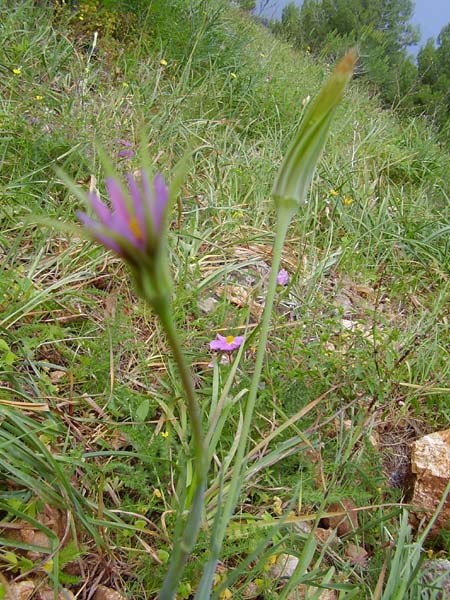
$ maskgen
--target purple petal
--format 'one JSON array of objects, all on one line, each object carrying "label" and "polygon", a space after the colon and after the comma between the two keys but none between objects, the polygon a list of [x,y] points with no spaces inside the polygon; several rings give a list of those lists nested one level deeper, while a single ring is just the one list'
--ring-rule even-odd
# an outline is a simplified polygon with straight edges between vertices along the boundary
[{"label": "purple petal", "polygon": [[276,280],[278,285],[283,285],[283,286],[287,285],[287,284],[289,280],[289,276],[288,272],[284,269],[282,269],[278,272]]},{"label": "purple petal", "polygon": [[232,342],[233,349],[235,349],[241,346],[245,339],[245,337],[243,336],[237,336],[233,339],[235,340]]},{"label": "purple petal", "polygon": [[117,153],[117,157],[121,158],[125,158],[130,159],[135,155],[135,152],[132,150],[122,149]]},{"label": "purple petal", "polygon": [[138,226],[142,232],[145,237],[147,226],[146,228],[146,223],[143,198],[141,191],[136,180],[132,174],[128,174],[127,178],[128,186],[133,207],[134,213]]},{"label": "purple petal", "polygon": [[146,209],[151,212],[149,213],[153,219],[153,207],[152,209],[153,201],[153,195],[147,174],[144,170],[141,170],[141,178],[143,194],[142,197],[142,202],[146,203]]},{"label": "purple petal", "polygon": [[99,232],[100,225],[96,222],[89,218],[85,213],[78,211],[76,214],[78,218],[81,222],[89,231],[92,236],[103,245],[107,248],[112,250],[123,257],[123,253],[119,244],[114,240],[100,231]]},{"label": "purple petal", "polygon": [[100,220],[100,221],[106,225],[110,222],[111,216],[111,212],[104,202],[100,198],[97,194],[93,192],[88,192],[88,198],[92,207]]},{"label": "purple petal", "polygon": [[116,213],[115,212],[109,225],[109,229],[129,242],[137,249],[142,250],[145,248],[145,242],[137,224],[134,224],[132,220],[124,220],[121,216]]},{"label": "purple petal", "polygon": [[155,194],[152,206],[153,208],[152,215],[155,232],[160,233],[163,218],[167,205],[169,195],[168,188],[165,183],[163,177],[160,173],[157,173],[154,179],[154,190]]},{"label": "purple petal", "polygon": [[111,177],[105,179],[105,184],[114,212],[122,218],[128,224],[130,217],[128,209],[122,190],[118,181]]},{"label": "purple petal", "polygon": [[161,230],[162,221],[165,209],[167,205],[168,197],[168,189],[161,174],[158,173],[155,177],[153,183],[153,190],[151,189],[147,174],[142,170],[142,182],[145,199],[149,208],[155,234],[159,234]]},{"label": "purple petal", "polygon": [[222,336],[219,334],[217,334],[217,339],[210,342],[210,349],[213,350],[222,350],[223,348],[226,344],[226,337]]},{"label": "purple petal", "polygon": [[211,350],[231,351],[235,349],[239,348],[244,341],[244,336],[237,336],[233,338],[231,342],[228,342],[228,338],[218,334],[216,340],[212,340],[209,345]]},{"label": "purple petal", "polygon": [[134,238],[133,244],[141,249],[145,248],[147,241],[147,231],[146,218],[142,195],[141,191],[135,178],[130,174],[128,174],[127,179],[129,192],[132,204],[133,214],[128,224],[128,226]]},{"label": "purple petal", "polygon": [[124,139],[115,139],[114,142],[118,144],[120,144],[127,147],[133,147],[133,143],[130,142]]},{"label": "purple petal", "polygon": [[223,350],[224,348],[224,344],[226,343],[219,341],[221,340],[214,340],[209,343],[210,350]]}]

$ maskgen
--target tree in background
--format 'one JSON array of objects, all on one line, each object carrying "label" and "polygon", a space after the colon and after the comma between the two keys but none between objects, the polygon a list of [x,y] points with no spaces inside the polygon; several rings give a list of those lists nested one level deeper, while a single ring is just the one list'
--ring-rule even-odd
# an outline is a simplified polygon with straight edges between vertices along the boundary
[{"label": "tree in background", "polygon": [[365,0],[304,0],[300,8],[292,2],[283,9],[279,30],[283,30],[285,25],[292,26],[295,21],[297,32],[296,43],[300,46],[307,44],[314,51],[322,51],[330,33],[344,38],[349,36],[353,38],[355,42],[360,40],[369,30],[374,33],[378,43],[383,45],[386,52],[390,54],[398,52],[417,42],[419,38],[418,29],[409,22],[414,12],[414,4],[412,0],[373,0],[369,3]]},{"label": "tree in background", "polygon": [[256,0],[234,0],[234,2],[241,10],[250,11],[254,10],[256,7]]},{"label": "tree in background", "polygon": [[441,31],[437,39],[437,48],[432,37],[418,52],[418,74],[420,85],[416,100],[417,107],[428,116],[437,127],[442,130],[448,130],[450,121],[450,22]]},{"label": "tree in background", "polygon": [[305,49],[305,46],[303,42],[303,26],[300,20],[300,7],[292,2],[283,7],[281,21],[275,21],[272,25],[272,29],[274,33],[282,37],[298,49]]},{"label": "tree in background", "polygon": [[419,29],[410,23],[414,10],[414,0],[303,0],[301,7],[292,2],[283,8],[281,21],[272,24],[273,31],[297,48],[331,62],[351,45],[359,44],[361,58],[357,76],[364,77],[376,86],[381,98],[387,105],[405,110],[411,114],[426,116],[431,123],[443,133],[442,140],[450,128],[450,23],[441,30],[436,45],[432,37],[419,51],[416,65],[413,58],[408,52],[408,47],[419,42]]},{"label": "tree in background", "polygon": [[273,26],[274,31],[292,43],[295,47],[319,55],[327,61],[332,61],[352,44],[359,44],[361,56],[360,75],[365,75],[378,86],[385,101],[390,104],[396,103],[416,77],[415,65],[407,53],[407,47],[419,41],[419,30],[410,23],[414,10],[413,0],[323,0],[304,0],[300,8],[292,2],[283,9],[281,21]]}]

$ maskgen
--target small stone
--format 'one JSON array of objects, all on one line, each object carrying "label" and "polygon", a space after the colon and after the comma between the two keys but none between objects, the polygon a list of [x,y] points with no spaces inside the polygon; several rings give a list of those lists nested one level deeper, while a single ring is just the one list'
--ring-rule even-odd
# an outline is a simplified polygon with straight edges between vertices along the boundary
[{"label": "small stone", "polygon": [[307,536],[311,533],[312,529],[312,527],[310,523],[306,521],[298,520],[300,521],[295,521],[295,516],[293,522],[293,523],[295,531],[299,533],[303,534]]},{"label": "small stone", "polygon": [[209,314],[213,312],[216,307],[219,301],[212,297],[210,297],[205,299],[199,300],[199,303],[198,303],[200,310],[206,314]]},{"label": "small stone", "polygon": [[92,600],[126,600],[126,597],[116,590],[106,587],[108,586],[100,585],[97,588]]},{"label": "small stone", "polygon": [[6,600],[28,600],[32,595],[34,591],[35,587],[35,583],[30,580],[25,580],[9,585],[4,598]]},{"label": "small stone", "polygon": [[[413,444],[411,456],[411,471],[416,477],[411,504],[426,510],[428,513],[410,513],[417,524],[424,516],[431,518],[443,496],[446,487],[450,480],[450,429],[440,432],[436,432],[422,437]],[[435,536],[441,528],[450,528],[450,494],[446,500],[435,522],[431,533]]]},{"label": "small stone", "polygon": [[297,557],[295,556],[283,553],[279,555],[277,559],[275,564],[270,568],[270,576],[273,578],[291,578],[297,566],[299,561]]},{"label": "small stone", "polygon": [[313,587],[300,584],[295,592],[288,596],[288,600],[293,600],[306,599],[313,598],[317,600],[336,600],[337,597],[335,592],[332,590],[321,590],[319,595],[317,597],[318,588]]},{"label": "small stone", "polygon": [[421,582],[427,586],[432,586],[440,590],[436,596],[436,600],[445,600],[450,598],[450,561],[443,559],[435,559],[431,560],[428,560],[424,562],[421,568],[421,577],[420,575]]}]

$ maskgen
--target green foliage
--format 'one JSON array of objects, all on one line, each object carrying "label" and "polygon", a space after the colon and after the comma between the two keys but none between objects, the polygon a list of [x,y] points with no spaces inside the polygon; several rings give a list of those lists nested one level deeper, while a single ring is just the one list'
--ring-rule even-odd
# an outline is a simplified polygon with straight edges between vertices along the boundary
[{"label": "green foliage", "polygon": [[237,4],[240,9],[247,11],[251,11],[255,9],[256,7],[256,0],[237,0]]},{"label": "green foliage", "polygon": [[185,0],[153,0],[144,11],[142,7],[140,11],[144,19],[142,34],[150,48],[156,53],[161,53],[165,60],[169,60],[169,67],[175,72],[185,70],[185,76],[189,76],[190,69],[206,72],[212,60],[218,68],[231,62],[242,43],[240,37],[235,36],[224,15],[227,4],[225,0],[200,0],[193,2]]},{"label": "green foliage", "polygon": [[373,45],[382,47],[386,56],[394,56],[418,40],[418,32],[409,22],[412,15],[414,6],[411,0],[397,0],[393,1],[379,0],[369,3],[358,0],[346,1],[348,0],[305,0],[299,8],[292,3],[287,5],[283,10],[279,32],[283,33],[285,28],[291,40],[300,48],[304,49],[308,47],[315,53],[322,51],[326,46],[327,37],[331,32],[345,40],[353,37],[353,41],[361,43],[361,53],[370,52]]},{"label": "green foliage", "polygon": [[423,111],[434,125],[443,132],[443,140],[450,121],[450,23],[441,30],[438,38],[436,47],[432,38],[428,40],[426,44],[418,53],[418,75],[421,83],[416,100],[416,105],[419,111]]},{"label": "green foliage", "polygon": [[360,64],[358,73],[375,86],[385,104],[401,109],[409,114],[423,114],[442,134],[441,138],[445,143],[449,120],[450,24],[443,28],[439,34],[436,47],[432,38],[419,51],[416,65],[408,52],[408,47],[419,40],[418,30],[409,23],[413,13],[413,2],[409,0],[367,2],[340,0],[305,0],[300,7],[292,2],[283,8],[281,21],[272,24],[273,31],[296,47],[308,53],[312,52],[323,60],[330,61],[341,55],[351,46],[358,44],[360,48]]}]

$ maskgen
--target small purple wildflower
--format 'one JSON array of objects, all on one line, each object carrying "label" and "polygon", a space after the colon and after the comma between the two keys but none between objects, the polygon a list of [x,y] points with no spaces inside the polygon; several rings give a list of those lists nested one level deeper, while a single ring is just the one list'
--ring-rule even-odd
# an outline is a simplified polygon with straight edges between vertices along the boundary
[{"label": "small purple wildflower", "polygon": [[214,350],[227,351],[227,352],[232,351],[240,347],[244,341],[244,336],[223,336],[217,333],[217,339],[210,342],[210,350]]},{"label": "small purple wildflower", "polygon": [[139,262],[139,256],[152,254],[161,232],[162,223],[168,200],[168,189],[161,174],[157,173],[151,186],[146,173],[141,170],[141,185],[130,173],[127,178],[128,186],[127,194],[122,188],[118,180],[112,177],[107,178],[105,183],[112,210],[102,201],[97,193],[90,192],[88,197],[92,207],[98,218],[97,222],[83,212],[76,213],[79,219],[97,241],[118,254],[134,263]]},{"label": "small purple wildflower", "polygon": [[131,159],[135,154],[134,150],[130,149],[133,148],[133,143],[130,142],[124,139],[114,139],[115,143],[119,145],[124,146],[124,148],[123,148],[117,152],[117,157],[120,158]]},{"label": "small purple wildflower", "polygon": [[284,269],[282,269],[278,272],[276,280],[278,285],[286,286],[287,285],[289,280],[289,276],[288,272]]},{"label": "small purple wildflower", "polygon": [[122,149],[117,153],[117,157],[119,158],[123,158],[130,159],[133,157],[134,157],[135,153],[133,150],[126,149]]}]

